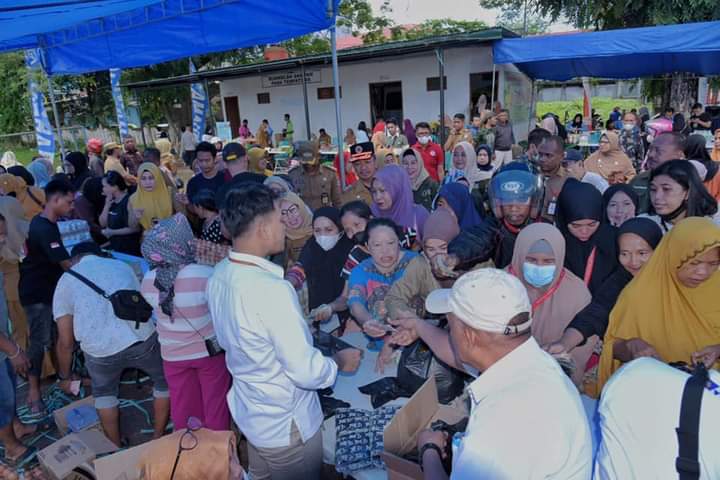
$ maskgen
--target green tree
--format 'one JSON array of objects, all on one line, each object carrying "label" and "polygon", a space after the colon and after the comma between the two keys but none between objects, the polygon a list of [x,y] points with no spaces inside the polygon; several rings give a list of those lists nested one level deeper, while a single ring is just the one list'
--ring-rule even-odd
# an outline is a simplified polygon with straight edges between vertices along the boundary
[{"label": "green tree", "polygon": [[4,134],[30,130],[32,125],[32,115],[28,89],[28,80],[24,60],[24,55],[20,52],[14,52],[4,55],[0,55],[0,91],[0,132]]},{"label": "green tree", "polygon": [[441,19],[429,19],[414,27],[409,29],[403,29],[396,27],[392,29],[392,40],[411,40],[435,36],[469,32],[480,30],[487,28],[487,24],[481,21],[469,20],[456,20],[447,18]]},{"label": "green tree", "polygon": [[[535,35],[547,32],[551,23],[548,19],[536,14],[529,14],[527,17],[527,22],[525,26],[524,10],[506,9],[505,8],[497,18],[497,25],[505,28],[519,34],[524,34]],[[526,26],[527,32],[524,31]]]}]

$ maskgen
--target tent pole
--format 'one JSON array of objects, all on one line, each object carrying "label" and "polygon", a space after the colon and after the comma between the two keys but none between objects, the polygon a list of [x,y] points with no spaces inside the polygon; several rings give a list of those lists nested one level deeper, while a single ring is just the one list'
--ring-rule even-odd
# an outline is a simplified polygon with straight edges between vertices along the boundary
[{"label": "tent pole", "polygon": [[311,140],[311,129],[309,108],[307,86],[305,68],[304,63],[300,63],[301,71],[303,92],[304,108],[305,119],[306,127],[306,134],[307,140]]},{"label": "tent pole", "polygon": [[533,123],[535,110],[536,90],[536,84],[535,79],[532,79],[531,88],[531,95],[529,112],[528,125],[528,134],[533,128]]},{"label": "tent pole", "polygon": [[336,116],[337,140],[339,164],[340,168],[340,179],[341,189],[346,188],[346,175],[344,151],[341,114],[339,78],[337,52],[336,31],[336,25],[332,25],[330,30],[331,34],[332,60],[332,64],[335,104]]},{"label": "tent pole", "polygon": [[53,80],[51,76],[48,76],[48,91],[53,111],[55,127],[56,127],[61,153],[61,158],[65,158],[65,151],[62,130],[60,123],[59,113],[56,102],[54,92]]},{"label": "tent pole", "polygon": [[495,110],[495,90],[496,66],[493,60],[492,81],[491,99],[490,110],[494,112]]},{"label": "tent pole", "polygon": [[441,147],[444,148],[445,140],[445,93],[444,70],[444,51],[441,47],[436,50],[436,54],[438,61],[439,83],[439,97],[440,119],[439,138]]}]

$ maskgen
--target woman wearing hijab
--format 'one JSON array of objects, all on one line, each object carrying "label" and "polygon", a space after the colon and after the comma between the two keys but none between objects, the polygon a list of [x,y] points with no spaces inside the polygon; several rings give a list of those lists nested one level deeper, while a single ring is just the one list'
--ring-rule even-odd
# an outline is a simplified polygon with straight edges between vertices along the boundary
[{"label": "woman wearing hijab", "polygon": [[11,167],[16,166],[21,164],[17,160],[15,153],[11,151],[5,151],[0,160],[0,165],[7,170]]},{"label": "woman wearing hijab", "polygon": [[45,204],[45,194],[43,190],[34,186],[28,186],[22,178],[9,173],[0,175],[0,195],[7,195],[16,198],[21,205],[23,209],[26,220],[30,221],[33,217],[42,212]]},{"label": "woman wearing hijab", "polygon": [[707,219],[695,217],[682,220],[663,239],[649,261],[629,285],[624,289],[611,313],[600,362],[598,393],[609,378],[622,364],[643,356],[653,356],[664,362],[704,363],[709,369],[715,365],[720,355],[720,294],[720,228]]},{"label": "woman wearing hijab", "polygon": [[477,156],[473,147],[469,142],[462,141],[458,143],[454,148],[452,154],[452,165],[449,171],[443,180],[443,184],[453,183],[462,178],[466,179],[470,186],[472,186],[481,179],[477,164]]},{"label": "woman wearing hijab", "polygon": [[557,125],[553,116],[549,115],[542,119],[540,127],[544,129],[549,132],[552,136],[558,135],[558,130]]},{"label": "woman wearing hijab", "polygon": [[294,190],[290,181],[289,180],[278,175],[274,175],[265,179],[263,183],[280,196],[282,196],[288,193],[294,193]]},{"label": "woman wearing hijab", "polygon": [[84,182],[81,191],[76,194],[75,201],[73,206],[74,218],[84,220],[88,223],[93,241],[99,245],[103,245],[107,242],[107,238],[101,233],[103,228],[100,224],[99,217],[105,205],[105,199],[103,196],[103,191],[102,178],[96,177],[91,177]]},{"label": "woman wearing hijab", "polygon": [[467,188],[462,183],[450,183],[443,186],[439,191],[436,204],[438,208],[443,207],[448,208],[461,229],[467,229],[482,223],[483,218],[476,208],[474,200]]},{"label": "woman wearing hijab", "polygon": [[231,418],[225,398],[231,384],[231,378],[226,368],[224,352],[219,353],[207,351],[206,341],[215,338],[213,323],[208,311],[206,291],[207,282],[213,271],[212,267],[195,263],[192,230],[185,216],[178,214],[159,222],[146,235],[142,245],[142,253],[153,269],[145,274],[140,291],[154,310],[164,370],[170,392],[171,414],[175,430],[186,429],[189,417],[199,418],[204,427],[214,430],[227,430]]},{"label": "woman wearing hijab", "polygon": [[144,231],[150,230],[154,224],[161,220],[168,218],[173,215],[173,206],[171,196],[162,174],[157,166],[151,163],[147,162],[142,164],[138,167],[138,173],[139,185],[136,191],[130,198],[130,203],[135,215]]},{"label": "woman wearing hijab", "polygon": [[377,172],[372,184],[372,190],[373,202],[371,210],[375,218],[386,218],[391,220],[405,230],[401,243],[402,248],[412,248],[421,241],[424,224],[429,214],[425,208],[414,203],[409,176],[403,168],[397,165],[388,165]]},{"label": "woman wearing hijab", "polygon": [[267,169],[268,163],[267,152],[262,148],[254,147],[249,149],[248,154],[247,152],[248,158],[249,171],[255,173],[265,176],[270,176],[273,172]]},{"label": "woman wearing hijab", "polygon": [[121,175],[128,185],[136,185],[137,181],[136,177],[132,176],[123,165],[120,159],[122,152],[122,146],[115,142],[109,142],[104,147],[105,160],[104,161],[104,169],[105,173],[112,171],[114,171]]},{"label": "woman wearing hijab", "polygon": [[73,187],[76,192],[80,192],[85,181],[92,177],[91,173],[88,167],[87,157],[81,152],[70,152],[65,157],[63,164],[63,168]]},{"label": "woman wearing hijab", "polygon": [[413,202],[429,210],[431,209],[439,187],[438,182],[431,178],[425,167],[421,154],[416,150],[409,148],[402,153],[401,165],[407,173],[410,179],[413,192]]},{"label": "woman wearing hijab", "polygon": [[624,222],[636,216],[639,203],[639,197],[633,188],[626,184],[616,184],[609,187],[603,194],[603,202],[604,222],[616,227],[620,227]]},{"label": "woman wearing hijab", "polygon": [[707,190],[717,201],[720,201],[720,164],[712,159],[706,148],[706,141],[704,136],[697,134],[688,136],[684,152],[686,159],[699,161],[706,168],[707,172],[704,178],[702,179]]},{"label": "woman wearing hijab", "polygon": [[403,132],[407,139],[410,146],[417,144],[417,137],[415,131],[415,127],[410,119],[405,119],[404,122]]},{"label": "woman wearing hijab", "polygon": [[312,214],[309,208],[298,195],[291,193],[287,193],[281,199],[280,204],[282,221],[286,227],[285,268],[288,269],[298,261],[301,251],[305,244],[313,235],[312,218]]},{"label": "woman wearing hijab", "polygon": [[29,225],[21,205],[16,199],[9,196],[0,196],[0,214],[4,218],[7,231],[5,243],[0,252],[0,271],[3,275],[5,294],[9,318],[12,326],[13,340],[23,349],[27,348],[28,330],[26,315],[20,302],[18,286],[19,282],[19,263],[28,233]]},{"label": "woman wearing hijab", "polygon": [[487,194],[490,181],[498,166],[494,160],[492,147],[487,144],[482,144],[477,147],[476,151],[477,179],[472,186],[472,193],[479,211],[483,212],[487,211],[486,204],[489,203]]},{"label": "woman wearing hijab", "polygon": [[374,149],[376,152],[381,149],[384,148],[387,140],[384,129],[379,131],[375,130],[372,136],[371,141],[373,143]]},{"label": "woman wearing hijab", "polygon": [[662,164],[651,171],[649,184],[650,200],[651,204],[648,214],[641,215],[651,219],[660,225],[664,232],[670,231],[678,222],[688,217],[707,217],[714,218],[716,222],[720,222],[718,215],[718,201],[712,197],[704,186],[696,168],[688,160],[672,160]]},{"label": "woman wearing hijab", "polygon": [[357,143],[362,143],[370,141],[369,133],[365,121],[360,121],[357,128],[356,135],[356,139]]},{"label": "woman wearing hijab", "polygon": [[36,157],[27,167],[27,169],[31,174],[35,180],[35,186],[42,188],[50,181],[53,174],[53,168],[51,163],[46,159],[42,157]]},{"label": "woman wearing hijab", "polygon": [[566,181],[558,198],[556,217],[556,225],[563,235],[567,245],[567,253],[565,257],[565,266],[583,281],[594,295],[603,283],[618,266],[616,236],[615,228],[603,222],[602,195],[593,185],[570,178]]},{"label": "woman wearing hijab", "polygon": [[619,262],[622,268],[618,268],[604,283],[592,300],[592,302],[576,315],[559,340],[548,347],[548,353],[557,354],[571,351],[578,346],[583,344],[592,336],[603,338],[608,327],[610,314],[623,290],[650,259],[653,253],[662,239],[663,234],[658,225],[646,218],[632,218],[624,223],[618,230],[618,242]]},{"label": "woman wearing hijab", "polygon": [[7,173],[11,174],[18,177],[22,178],[28,186],[35,186],[35,180],[31,173],[22,165],[17,165],[7,169]]},{"label": "woman wearing hijab", "polygon": [[613,132],[606,132],[600,138],[599,145],[599,149],[588,157],[585,161],[585,166],[588,171],[596,173],[602,176],[610,184],[627,183],[637,174],[630,159],[620,148],[618,135]]},{"label": "woman wearing hijab", "polygon": [[332,207],[322,207],[314,212],[312,225],[313,235],[305,244],[300,254],[299,259],[287,273],[286,277],[298,291],[302,288],[303,283],[307,282],[309,315],[314,321],[321,322],[329,320],[333,313],[347,310],[346,299],[342,294],[344,289],[344,282],[340,281],[342,269],[354,244],[349,238],[345,236],[342,228],[339,209]]},{"label": "woman wearing hijab", "polygon": [[619,135],[619,142],[622,150],[631,160],[636,171],[639,171],[645,158],[645,147],[642,132],[640,128],[640,121],[638,116],[632,112],[626,112],[623,117],[622,125],[622,129]]},{"label": "woman wearing hijab", "polygon": [[[533,309],[532,335],[540,345],[548,344],[558,339],[577,313],[587,306],[593,298],[582,280],[565,267],[566,243],[560,231],[551,225],[543,223],[535,223],[524,228],[519,234],[515,244],[512,261],[506,270],[521,280],[527,290]],[[598,337],[592,337],[584,346],[574,349],[570,354],[574,367],[572,379],[577,386],[582,386],[586,366]]]}]

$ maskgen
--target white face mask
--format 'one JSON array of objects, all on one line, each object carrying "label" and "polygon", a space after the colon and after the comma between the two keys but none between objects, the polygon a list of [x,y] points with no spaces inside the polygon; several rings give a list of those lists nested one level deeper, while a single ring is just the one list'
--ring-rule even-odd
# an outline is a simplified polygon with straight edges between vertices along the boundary
[{"label": "white face mask", "polygon": [[335,235],[315,235],[315,239],[318,244],[324,251],[328,251],[332,249],[338,242],[342,234],[339,233]]},{"label": "white face mask", "polygon": [[420,136],[422,137],[418,137],[418,139],[419,143],[424,145],[428,143],[430,143],[429,142],[431,138],[430,136]]},{"label": "white face mask", "polygon": [[623,126],[624,130],[628,131],[632,131],[634,129],[635,125],[630,123],[623,123]]}]

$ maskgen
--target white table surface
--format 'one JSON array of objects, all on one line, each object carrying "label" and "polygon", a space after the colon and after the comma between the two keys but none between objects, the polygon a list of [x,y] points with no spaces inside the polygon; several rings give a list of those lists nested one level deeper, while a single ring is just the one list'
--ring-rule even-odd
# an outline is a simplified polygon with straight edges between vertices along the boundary
[{"label": "white table surface", "polygon": [[[368,410],[373,410],[369,395],[361,394],[357,388],[387,376],[393,377],[397,375],[397,359],[385,367],[384,373],[380,374],[375,372],[375,365],[379,352],[367,351],[367,346],[370,341],[362,332],[352,332],[341,337],[342,340],[362,350],[364,355],[359,368],[353,375],[338,374],[337,380],[333,388],[334,392],[333,397],[350,403],[353,408]],[[335,450],[336,438],[335,417],[333,416],[324,422],[322,426],[323,444],[323,463],[335,465]],[[352,477],[358,480],[378,480],[387,478],[387,472],[382,469],[367,469],[353,473]],[[384,406],[402,406],[410,399],[404,398],[399,398],[385,404]]]}]

